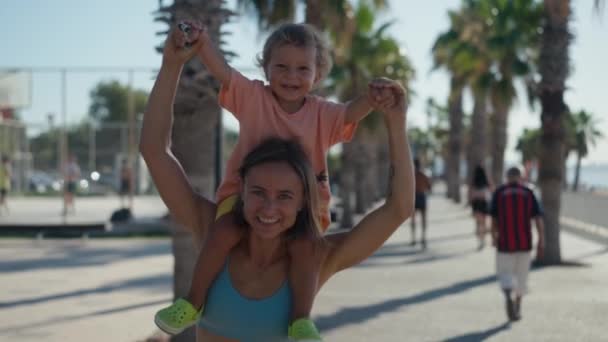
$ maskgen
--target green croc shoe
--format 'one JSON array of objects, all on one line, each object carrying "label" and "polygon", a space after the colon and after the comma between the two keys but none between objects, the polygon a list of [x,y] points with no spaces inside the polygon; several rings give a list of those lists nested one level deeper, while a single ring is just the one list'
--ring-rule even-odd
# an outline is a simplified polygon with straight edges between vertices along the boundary
[{"label": "green croc shoe", "polygon": [[157,312],[155,316],[155,322],[158,327],[165,332],[172,335],[178,334],[196,323],[202,311],[198,311],[187,301],[179,297],[172,305]]},{"label": "green croc shoe", "polygon": [[298,319],[291,324],[288,329],[288,333],[289,341],[308,342],[321,342],[323,341],[313,321],[306,318]]}]

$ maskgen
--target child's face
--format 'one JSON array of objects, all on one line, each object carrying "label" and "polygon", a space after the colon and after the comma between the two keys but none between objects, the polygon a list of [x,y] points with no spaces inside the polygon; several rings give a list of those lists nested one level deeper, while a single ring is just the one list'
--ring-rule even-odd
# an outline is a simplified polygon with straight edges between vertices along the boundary
[{"label": "child's face", "polygon": [[282,107],[300,103],[303,99],[312,89],[318,77],[316,65],[316,49],[313,47],[299,47],[292,45],[286,44],[273,49],[269,62],[266,68],[266,74],[272,90]]}]

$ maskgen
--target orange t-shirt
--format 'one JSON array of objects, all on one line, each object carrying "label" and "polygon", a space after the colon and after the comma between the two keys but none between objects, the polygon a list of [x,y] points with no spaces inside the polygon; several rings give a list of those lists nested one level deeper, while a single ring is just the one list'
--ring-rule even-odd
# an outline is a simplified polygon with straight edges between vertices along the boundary
[{"label": "orange t-shirt", "polygon": [[[259,80],[249,80],[236,70],[231,73],[231,79],[228,87],[222,86],[219,95],[219,104],[232,113],[239,122],[240,126],[238,141],[227,163],[223,181],[218,189],[216,196],[218,203],[230,196],[238,193],[240,178],[238,172],[244,158],[251,150],[264,140],[271,137],[279,137],[285,139],[294,139],[300,143],[309,159],[316,175],[324,175],[328,177],[326,154],[330,147],[338,143],[348,141],[353,137],[356,127],[356,123],[344,124],[346,105],[331,102],[314,95],[308,95],[302,108],[294,113],[286,113],[278,104],[269,87]],[[324,227],[329,224],[328,213],[330,197],[329,181],[322,181],[318,183],[321,208],[323,212],[322,219]]]}]

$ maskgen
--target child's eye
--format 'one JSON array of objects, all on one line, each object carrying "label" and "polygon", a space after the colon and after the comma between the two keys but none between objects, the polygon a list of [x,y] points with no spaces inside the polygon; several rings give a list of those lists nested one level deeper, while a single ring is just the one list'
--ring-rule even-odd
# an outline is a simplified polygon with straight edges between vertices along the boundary
[{"label": "child's eye", "polygon": [[276,67],[280,69],[285,69],[286,67],[286,65],[282,64],[277,64]]},{"label": "child's eye", "polygon": [[306,72],[310,70],[310,68],[306,66],[301,66],[303,67],[299,67],[300,72],[301,71],[305,71]]}]

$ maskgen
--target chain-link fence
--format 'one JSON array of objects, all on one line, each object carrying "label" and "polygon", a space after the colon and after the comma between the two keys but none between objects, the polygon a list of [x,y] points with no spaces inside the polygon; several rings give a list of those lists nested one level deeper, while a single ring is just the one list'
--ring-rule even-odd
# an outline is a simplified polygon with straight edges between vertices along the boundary
[{"label": "chain-link fence", "polygon": [[[14,120],[2,120],[0,124],[0,153],[9,157],[12,173],[13,192],[24,194],[44,194],[60,191],[62,182],[61,143],[62,129],[57,127],[42,128],[38,125],[21,123]],[[105,123],[99,124],[85,123],[74,127],[70,127],[66,133],[67,139],[67,153],[75,158],[81,170],[80,192],[91,194],[110,194],[116,192],[120,185],[120,175],[123,161],[128,160],[129,152],[129,127],[127,123]],[[145,164],[138,155],[131,163],[134,177],[135,193],[148,193],[153,191]],[[39,132],[33,136],[27,136],[32,131]],[[139,128],[137,131],[136,142],[139,135]]]},{"label": "chain-link fence", "polygon": [[[125,160],[132,171],[134,190],[136,194],[154,191],[144,163],[138,155],[136,145],[139,140],[139,129],[143,110],[156,73],[155,69],[143,68],[0,68],[5,75],[27,75],[28,82],[13,82],[12,78],[4,77],[1,85],[4,96],[0,96],[0,109],[4,112],[0,117],[0,153],[10,158],[12,191],[21,194],[44,194],[62,191],[62,174],[69,158],[74,157],[81,169],[80,194],[114,194],[120,186],[121,169]],[[20,94],[27,94],[18,98],[29,99],[18,103],[13,101]]]}]

